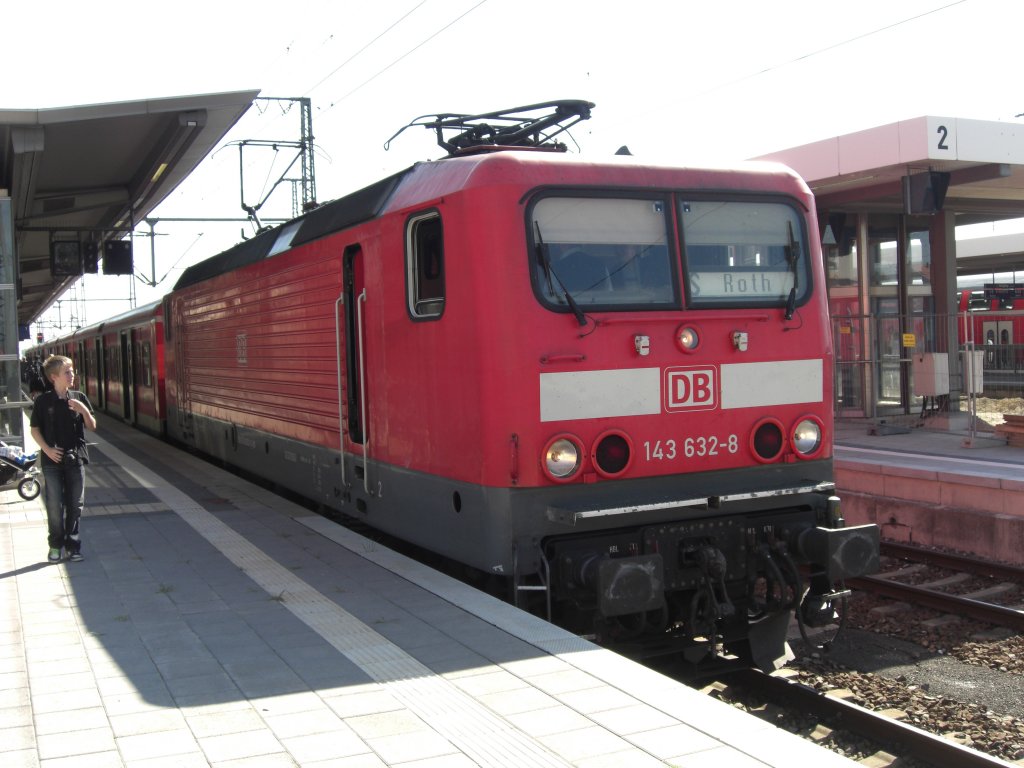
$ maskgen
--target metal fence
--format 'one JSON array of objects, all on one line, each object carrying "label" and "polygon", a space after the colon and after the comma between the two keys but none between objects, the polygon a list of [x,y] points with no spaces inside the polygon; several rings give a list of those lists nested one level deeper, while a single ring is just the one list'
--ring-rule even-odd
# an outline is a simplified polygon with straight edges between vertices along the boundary
[{"label": "metal fence", "polygon": [[967,433],[987,432],[1003,422],[1003,414],[1024,414],[1024,310],[971,310],[955,315],[849,315],[832,317],[835,358],[835,394],[837,418],[885,419],[889,423]]}]

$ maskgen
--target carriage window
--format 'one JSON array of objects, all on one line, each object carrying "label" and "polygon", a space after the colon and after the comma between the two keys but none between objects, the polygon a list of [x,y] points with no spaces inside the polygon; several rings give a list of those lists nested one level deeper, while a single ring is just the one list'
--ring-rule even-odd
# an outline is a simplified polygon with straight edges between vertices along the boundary
[{"label": "carriage window", "polygon": [[163,319],[164,317],[163,327],[164,337],[165,341],[172,341],[172,325],[171,321],[172,316],[171,311],[171,299],[169,295],[164,297],[163,304]]},{"label": "carriage window", "polygon": [[436,211],[412,217],[407,224],[406,246],[408,299],[410,314],[415,318],[436,318],[442,316],[445,300],[443,231],[441,217]]},{"label": "carriage window", "polygon": [[141,352],[141,361],[143,385],[147,387],[152,387],[151,372],[151,347],[149,342],[143,342]]},{"label": "carriage window", "polygon": [[795,209],[781,203],[709,201],[685,201],[680,204],[688,298],[690,306],[786,306],[791,300],[799,306],[809,294],[811,258],[801,220]]},{"label": "carriage window", "polygon": [[532,272],[536,292],[543,302],[551,306],[566,308],[572,303],[583,309],[638,309],[676,306],[678,293],[676,272],[668,245],[666,205],[662,199],[640,199],[573,197],[544,197],[533,206],[529,222],[532,239]]}]

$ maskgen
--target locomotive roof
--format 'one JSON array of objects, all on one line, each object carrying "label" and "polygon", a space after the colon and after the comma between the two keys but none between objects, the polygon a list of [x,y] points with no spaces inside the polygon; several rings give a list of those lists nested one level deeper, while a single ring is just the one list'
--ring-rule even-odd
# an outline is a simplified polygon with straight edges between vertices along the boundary
[{"label": "locomotive roof", "polygon": [[[640,184],[653,190],[677,187],[681,166],[638,161],[634,157],[618,156],[600,162],[560,153],[514,149],[457,155],[434,162],[419,163],[357,191],[323,205],[298,218],[263,232],[229,249],[187,268],[173,288],[179,290],[260,261],[279,252],[273,247],[284,229],[299,227],[289,239],[289,247],[295,247],[380,216],[388,209],[397,210],[416,205],[450,190],[497,183],[522,184],[526,186],[556,182],[561,185],[594,183],[598,172],[605,178],[609,168],[615,167],[622,171],[617,187]],[[749,174],[745,181],[750,189],[762,188],[766,191],[779,191],[779,175],[790,177],[794,187],[810,199],[810,192],[800,177],[787,167],[775,162],[755,161],[732,166],[690,168],[696,175],[694,185],[706,188],[725,188],[724,177],[740,173]],[[557,171],[542,173],[537,167],[557,160]],[[406,180],[423,182],[403,184]]]},{"label": "locomotive roof", "polygon": [[269,255],[282,229],[299,224],[298,232],[290,240],[291,246],[301,245],[342,229],[376,217],[381,211],[396,186],[410,172],[411,167],[344,197],[327,203],[297,219],[264,232],[225,251],[187,268],[174,286],[175,291],[261,260]]}]

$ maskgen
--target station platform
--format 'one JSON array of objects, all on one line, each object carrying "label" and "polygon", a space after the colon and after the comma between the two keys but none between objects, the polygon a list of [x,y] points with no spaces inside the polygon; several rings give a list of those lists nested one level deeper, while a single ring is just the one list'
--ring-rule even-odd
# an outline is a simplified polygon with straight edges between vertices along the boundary
[{"label": "station platform", "polygon": [[688,768],[814,765],[823,768],[854,763],[474,590],[228,473],[108,419],[102,419],[87,471],[87,508],[82,524],[84,562],[48,563],[42,498],[26,503],[12,490],[0,496],[0,760],[4,768],[64,766],[150,768],[308,766],[458,768],[465,766],[684,766]]},{"label": "station platform", "polygon": [[837,421],[835,441],[835,481],[847,524],[878,523],[884,539],[950,549],[1004,562],[1020,562],[1024,546],[1024,448],[1011,446],[994,434],[919,429],[881,428],[874,422]]}]

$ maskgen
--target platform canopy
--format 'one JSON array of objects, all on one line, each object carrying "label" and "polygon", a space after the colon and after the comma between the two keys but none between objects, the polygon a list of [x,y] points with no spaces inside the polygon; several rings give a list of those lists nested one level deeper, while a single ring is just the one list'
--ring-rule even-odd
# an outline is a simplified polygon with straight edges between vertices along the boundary
[{"label": "platform canopy", "polygon": [[[814,192],[819,211],[905,213],[907,204],[904,178],[935,172],[948,175],[942,210],[954,213],[956,226],[1024,217],[1024,124],[925,115],[776,152],[757,159],[781,161],[801,175]],[[1024,252],[1015,249],[987,253],[983,270],[1019,270],[1024,262]],[[977,255],[969,263],[979,265]]]},{"label": "platform canopy", "polygon": [[199,164],[249,108],[259,91],[244,91],[48,109],[0,109],[0,195],[8,194],[13,202],[18,288],[17,323],[26,325],[36,320],[78,276],[51,269],[51,245],[54,241],[102,244],[123,239],[137,223],[161,203]]}]

